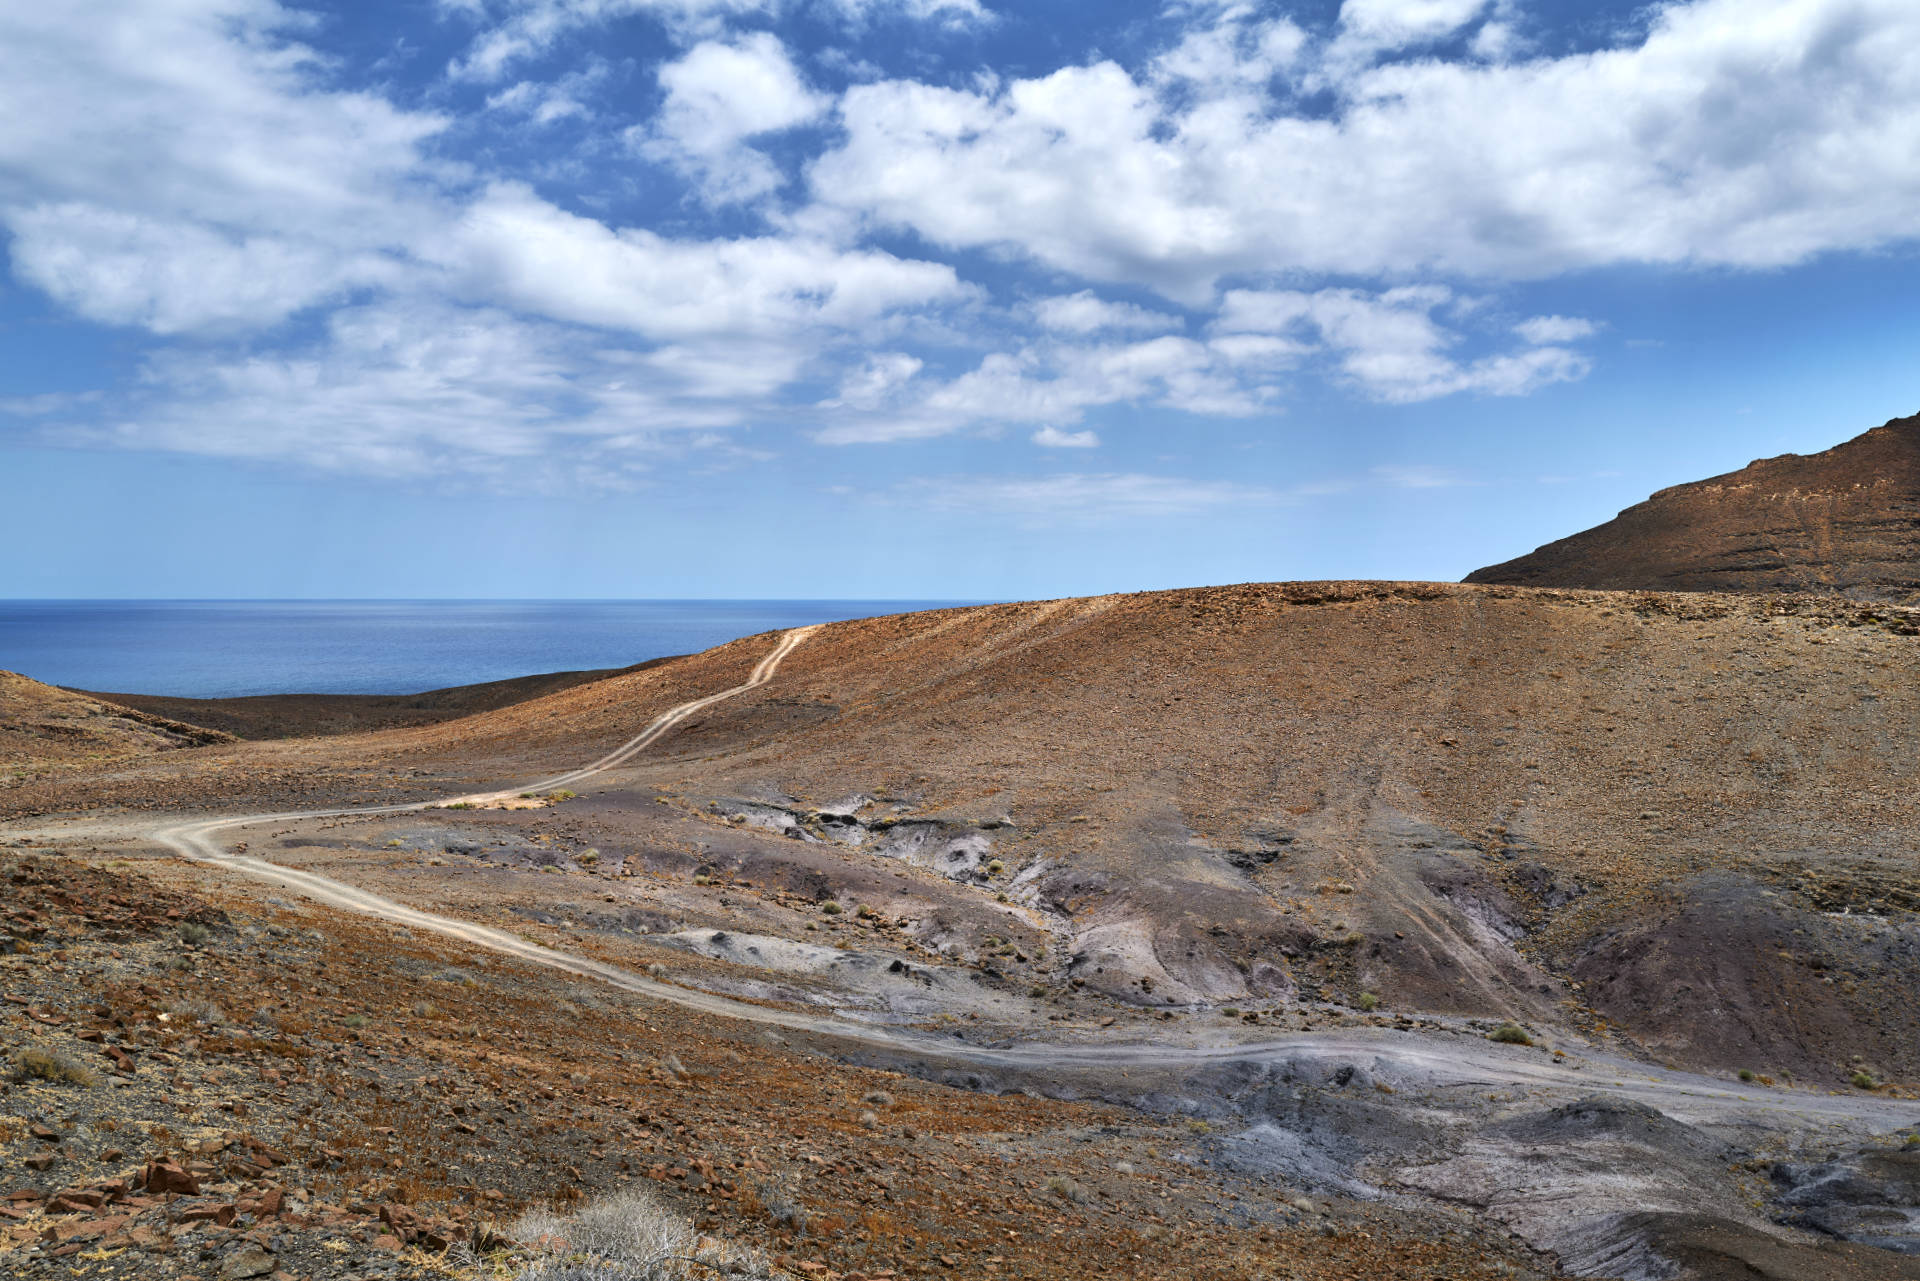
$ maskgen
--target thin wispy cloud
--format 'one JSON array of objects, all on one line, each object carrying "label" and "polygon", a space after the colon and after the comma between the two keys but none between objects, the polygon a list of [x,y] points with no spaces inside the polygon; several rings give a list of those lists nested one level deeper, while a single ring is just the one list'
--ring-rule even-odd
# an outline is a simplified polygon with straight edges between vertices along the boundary
[{"label": "thin wispy cloud", "polygon": [[1422,464],[1380,465],[1360,473],[1280,485],[1261,485],[1147,473],[1068,472],[1037,476],[989,476],[921,477],[896,487],[883,498],[888,503],[939,511],[989,513],[1035,526],[1178,518],[1208,513],[1251,512],[1365,495],[1382,496],[1395,491],[1452,489],[1489,483],[1450,468]]},{"label": "thin wispy cloud", "polygon": [[899,491],[897,499],[936,510],[990,513],[1028,522],[1095,521],[1188,516],[1221,508],[1277,501],[1280,492],[1255,486],[1128,473],[1077,473],[1042,477],[958,477],[924,481]]}]

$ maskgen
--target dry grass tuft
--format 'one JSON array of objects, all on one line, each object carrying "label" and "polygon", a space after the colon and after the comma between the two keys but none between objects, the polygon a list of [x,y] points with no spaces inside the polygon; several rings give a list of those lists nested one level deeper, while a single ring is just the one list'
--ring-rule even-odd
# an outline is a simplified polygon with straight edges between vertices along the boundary
[{"label": "dry grass tuft", "polygon": [[167,1013],[175,1019],[182,1019],[209,1026],[217,1026],[224,1021],[225,1015],[221,1007],[206,999],[181,999],[169,1003]]},{"label": "dry grass tuft", "polygon": [[508,1234],[536,1252],[536,1258],[514,1274],[513,1281],[684,1281],[696,1277],[725,1277],[753,1281],[767,1281],[773,1274],[756,1252],[698,1235],[686,1219],[645,1189],[633,1188],[616,1191],[566,1215],[536,1210],[520,1217]]},{"label": "dry grass tuft", "polygon": [[90,1087],[98,1084],[98,1077],[89,1069],[66,1054],[37,1047],[27,1047],[15,1052],[11,1058],[13,1080],[17,1083],[34,1081]]},{"label": "dry grass tuft", "polygon": [[1092,1195],[1084,1186],[1065,1176],[1056,1175],[1048,1178],[1046,1182],[1046,1188],[1050,1193],[1074,1204],[1085,1204],[1092,1200]]}]

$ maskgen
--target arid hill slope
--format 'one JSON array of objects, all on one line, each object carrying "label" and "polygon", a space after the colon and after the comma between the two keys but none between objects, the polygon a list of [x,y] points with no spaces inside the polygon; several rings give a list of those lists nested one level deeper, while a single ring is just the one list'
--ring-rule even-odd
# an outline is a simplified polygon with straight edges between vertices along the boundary
[{"label": "arid hill slope", "polygon": [[218,698],[202,698],[82,691],[75,692],[159,716],[213,728],[243,739],[304,737],[426,725],[498,709],[583,684],[640,671],[672,659],[662,658],[625,668],[556,672],[401,695],[361,695],[295,694]]},{"label": "arid hill slope", "polygon": [[1663,490],[1604,524],[1544,546],[1526,556],[1473,572],[1467,583],[1623,589],[1706,591],[1821,591],[1874,601],[1920,603],[1920,416],[1890,421],[1824,453],[1762,459],[1737,472]]},{"label": "arid hill slope", "polygon": [[230,734],[49,686],[12,672],[0,671],[0,784],[52,771],[90,767],[99,763],[157,751],[228,742]]},{"label": "arid hill slope", "polygon": [[[1614,1029],[1660,1057],[1716,1067],[1782,1068],[1839,1084],[1857,1067],[1910,1080],[1920,1074],[1919,812],[1912,783],[1920,764],[1920,614],[1828,598],[1585,592],[1426,584],[1324,583],[1244,586],[928,612],[827,626],[795,651],[772,684],[706,712],[628,770],[596,780],[552,813],[574,839],[604,852],[752,880],[711,912],[713,923],[746,930],[768,885],[845,898],[915,922],[921,943],[973,963],[1019,950],[1029,962],[1003,966],[1010,992],[1072,985],[1135,1009],[1195,1010],[1234,1004],[1352,1002]],[[468,781],[520,782],[595,756],[679,700],[735,685],[772,643],[763,637],[433,728],[175,753],[0,797],[12,814],[103,806],[239,808],[445,794]]]}]

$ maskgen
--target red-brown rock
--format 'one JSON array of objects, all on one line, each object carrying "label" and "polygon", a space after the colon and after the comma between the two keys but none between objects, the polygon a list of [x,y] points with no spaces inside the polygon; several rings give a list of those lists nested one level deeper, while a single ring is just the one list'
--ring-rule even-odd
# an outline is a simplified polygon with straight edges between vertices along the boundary
[{"label": "red-brown rock", "polygon": [[142,1175],[141,1184],[148,1192],[166,1194],[199,1195],[199,1184],[196,1177],[171,1160],[158,1159],[149,1161]]},{"label": "red-brown rock", "polygon": [[1604,524],[1546,545],[1529,554],[1467,575],[1467,583],[1622,590],[1731,591],[1822,591],[1873,601],[1920,604],[1920,415],[1889,422],[1830,450],[1811,455],[1784,455],[1755,462],[1739,471],[1663,490]]}]

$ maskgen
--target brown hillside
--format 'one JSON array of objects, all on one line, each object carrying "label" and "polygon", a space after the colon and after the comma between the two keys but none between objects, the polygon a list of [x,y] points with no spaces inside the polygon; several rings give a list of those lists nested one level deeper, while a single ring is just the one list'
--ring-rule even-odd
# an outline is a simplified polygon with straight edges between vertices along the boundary
[{"label": "brown hillside", "polygon": [[1737,472],[1663,490],[1603,525],[1546,545],[1528,555],[1472,573],[1467,583],[1683,591],[1813,591],[1837,593],[1863,600],[1920,603],[1920,415],[1890,422],[1823,453],[1762,459]]},{"label": "brown hillside", "polygon": [[[269,1237],[287,1276],[465,1276],[374,1265],[405,1245],[467,1239],[506,1208],[634,1186],[658,1189],[702,1230],[772,1252],[790,1277],[1458,1277],[1915,1278],[1904,1244],[1920,1148],[1906,1140],[1920,1083],[1920,737],[1920,610],[1807,595],[1631,593],[1403,583],[1293,583],[954,609],[824,626],[791,651],[770,682],[701,710],[628,766],[562,781],[671,707],[737,687],[780,639],[769,634],[439,725],[121,757],[0,790],[0,843],[59,846],[52,856],[0,849],[10,902],[0,1054],[56,1036],[122,1084],[111,1091],[25,1084],[0,1128],[0,1165],[52,1157],[28,1117],[68,1118],[67,1167],[25,1189],[38,1216],[0,1230],[0,1268],[93,1227],[60,1218],[69,1172],[178,1154],[237,1215],[297,1176],[304,1208]],[[356,916],[160,852],[153,831],[192,809],[271,817],[227,834],[229,848],[705,994],[915,1032],[898,1053],[729,1022]],[[104,1238],[112,1278],[201,1276],[221,1237],[170,1234],[218,1204],[111,1208],[141,1253]],[[506,804],[305,817],[278,812],[339,802],[450,799],[504,784]],[[1718,1071],[1660,1094],[1661,1110],[1629,1098],[1655,1062]],[[1178,1068],[1097,1053],[1135,1044],[1196,1047]],[[227,1134],[229,1187],[212,1179],[200,1134]],[[305,1172],[260,1171],[251,1141],[285,1150]],[[1267,1045],[1253,1060],[1211,1058],[1224,1043]]]},{"label": "brown hillside", "polygon": [[12,672],[0,671],[0,784],[51,771],[80,768],[153,752],[233,741],[230,734],[49,686]]},{"label": "brown hillside", "polygon": [[425,725],[494,710],[584,684],[646,669],[673,660],[665,657],[625,668],[556,672],[401,695],[286,694],[222,698],[192,698],[157,695],[76,691],[85,695],[163,717],[217,729],[242,739],[303,737]]},{"label": "brown hillside", "polygon": [[[698,865],[755,883],[722,903],[671,901],[669,909],[734,929],[780,935],[798,928],[761,899],[779,887],[839,895],[915,921],[921,944],[977,963],[1010,944],[1030,959],[1005,971],[1010,991],[1065,986],[1137,1009],[1189,1010],[1219,1003],[1350,1001],[1371,990],[1393,1007],[1613,1026],[1664,1057],[1725,1066],[1780,1066],[1843,1083],[1851,1054],[1904,1079],[1920,1076],[1920,957],[1899,929],[1920,904],[1920,814],[1910,782],[1920,770],[1920,613],[1828,599],[1602,593],[1416,584],[1321,583],[1246,586],[940,611],[825,626],[794,653],[772,684],[704,713],[631,768],[592,781],[548,818],[473,815],[476,826],[562,821],[570,840],[688,877]],[[735,685],[772,642],[762,637],[433,728],[172,754],[85,779],[14,789],[8,809],[255,807],[439,795],[478,782],[518,783],[599,754],[681,699]]]}]

